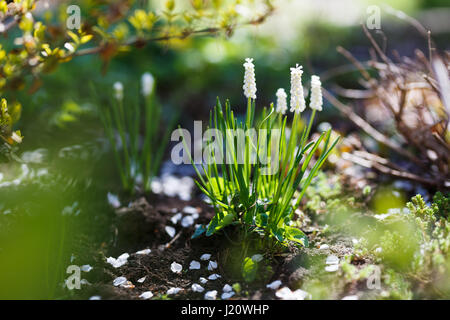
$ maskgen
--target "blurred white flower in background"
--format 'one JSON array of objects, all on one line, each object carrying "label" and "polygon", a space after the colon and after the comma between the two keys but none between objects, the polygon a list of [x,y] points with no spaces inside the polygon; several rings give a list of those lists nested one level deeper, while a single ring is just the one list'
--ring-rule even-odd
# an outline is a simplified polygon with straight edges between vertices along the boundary
[{"label": "blurred white flower in background", "polygon": [[122,100],[123,98],[123,89],[124,91],[123,84],[120,82],[115,82],[113,86],[114,90],[114,95],[117,100]]},{"label": "blurred white flower in background", "polygon": [[141,92],[144,97],[146,97],[150,96],[153,91],[154,85],[154,78],[151,73],[147,72],[148,73],[144,73],[141,78]]}]

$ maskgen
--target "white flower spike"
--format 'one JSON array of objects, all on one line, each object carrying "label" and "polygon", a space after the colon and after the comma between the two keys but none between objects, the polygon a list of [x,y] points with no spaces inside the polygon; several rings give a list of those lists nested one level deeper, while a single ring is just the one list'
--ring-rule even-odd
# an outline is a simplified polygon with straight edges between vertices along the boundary
[{"label": "white flower spike", "polygon": [[247,98],[256,99],[256,90],[257,92],[256,84],[254,68],[253,59],[251,58],[246,58],[245,61],[246,61],[243,65],[245,69],[244,82],[243,88],[244,92],[244,94]]},{"label": "white flower spike", "polygon": [[318,111],[322,111],[323,100],[322,96],[321,83],[319,76],[313,75],[311,78],[311,87],[310,108]]},{"label": "white flower spike", "polygon": [[302,79],[301,79],[303,72],[302,67],[297,64],[295,68],[291,68],[291,88],[290,92],[291,96],[290,107],[290,111],[293,112],[300,113],[304,111],[306,107],[302,83]]},{"label": "white flower spike", "polygon": [[114,90],[114,94],[116,99],[118,100],[122,100],[123,98],[123,89],[124,91],[123,84],[120,82],[115,82],[113,86]]},{"label": "white flower spike", "polygon": [[279,88],[276,93],[277,101],[276,108],[276,112],[284,115],[286,113],[287,109],[287,95],[284,89],[283,88]]},{"label": "white flower spike", "polygon": [[141,82],[141,92],[144,97],[146,97],[150,96],[153,90],[154,84],[154,78],[151,74],[147,72],[142,75]]}]

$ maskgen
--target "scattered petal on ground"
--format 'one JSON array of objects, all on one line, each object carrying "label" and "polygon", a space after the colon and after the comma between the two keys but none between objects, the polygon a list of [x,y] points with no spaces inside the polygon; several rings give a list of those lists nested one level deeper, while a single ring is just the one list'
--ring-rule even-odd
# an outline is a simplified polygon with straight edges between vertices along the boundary
[{"label": "scattered petal on ground", "polygon": [[217,262],[215,261],[209,261],[209,263],[207,268],[210,272],[211,271],[217,268]]},{"label": "scattered petal on ground", "polygon": [[153,298],[153,293],[150,291],[145,291],[147,292],[143,292],[139,297],[145,300],[150,299],[152,296]]},{"label": "scattered petal on ground", "polygon": [[181,219],[182,218],[182,214],[180,213],[175,214],[171,219],[170,219],[173,224],[177,224]]},{"label": "scattered petal on ground", "polygon": [[339,264],[339,258],[337,256],[333,255],[329,255],[326,260],[326,264],[329,265]]},{"label": "scattered petal on ground", "polygon": [[215,300],[217,295],[217,291],[215,290],[211,291],[206,292],[204,298],[207,300]]},{"label": "scattered petal on ground", "polygon": [[84,265],[80,267],[81,271],[86,272],[90,272],[93,268],[89,265]]},{"label": "scattered petal on ground", "polygon": [[283,300],[303,300],[310,295],[307,292],[300,289],[297,290],[293,292],[287,287],[282,287],[284,288],[278,290],[275,294],[277,297]]},{"label": "scattered petal on ground", "polygon": [[107,258],[107,263],[111,264],[114,268],[118,268],[127,263],[127,259],[129,258],[129,254],[127,253],[125,253],[121,255],[116,259],[112,257]]},{"label": "scattered petal on ground", "polygon": [[215,280],[221,278],[221,276],[217,274],[212,274],[207,278],[210,280]]},{"label": "scattered petal on ground", "polygon": [[346,296],[341,299],[342,300],[357,300],[359,299],[357,295],[348,295],[350,296]]},{"label": "scattered petal on ground", "polygon": [[114,286],[118,286],[126,283],[127,281],[127,279],[125,277],[121,276],[122,277],[118,277],[113,280],[113,284]]},{"label": "scattered petal on ground", "polygon": [[329,265],[325,267],[325,271],[330,272],[335,272],[339,269],[339,265],[337,264],[331,264],[333,265]]},{"label": "scattered petal on ground", "polygon": [[256,254],[254,255],[253,255],[251,259],[254,261],[252,262],[259,262],[263,260],[263,256],[260,254]]},{"label": "scattered petal on ground", "polygon": [[211,259],[209,258],[211,258],[211,254],[204,254],[199,258],[204,261]]},{"label": "scattered petal on ground", "polygon": [[322,244],[319,248],[319,250],[325,250],[329,249],[329,245],[327,244]]},{"label": "scattered petal on ground", "polygon": [[204,289],[201,285],[195,283],[191,286],[192,290],[192,291],[201,293],[202,291],[203,293]]},{"label": "scattered petal on ground", "polygon": [[226,284],[225,286],[224,284],[223,291],[224,292],[230,292],[234,289],[228,284]]},{"label": "scattered petal on ground", "polygon": [[91,284],[88,280],[84,279],[81,279],[80,284],[87,285],[91,285]]},{"label": "scattered petal on ground", "polygon": [[281,286],[282,282],[280,280],[277,280],[265,286],[270,289],[276,290]]},{"label": "scattered petal on ground", "polygon": [[138,283],[143,283],[145,281],[146,277],[146,276],[143,277],[137,280]]},{"label": "scattered petal on ground", "polygon": [[224,300],[226,300],[230,298],[235,295],[235,292],[231,291],[232,292],[225,292],[221,295],[221,299]]},{"label": "scattered petal on ground", "polygon": [[181,223],[182,227],[186,228],[192,226],[194,224],[194,220],[192,216],[186,216],[182,218]]},{"label": "scattered petal on ground", "polygon": [[198,214],[198,209],[194,207],[190,206],[185,206],[187,207],[184,207],[182,211],[183,211],[183,213],[194,215],[192,214]]},{"label": "scattered petal on ground", "polygon": [[208,281],[209,280],[203,277],[200,277],[199,281],[203,284],[206,284]]},{"label": "scattered petal on ground", "polygon": [[171,288],[167,291],[167,295],[173,295],[179,293],[182,289],[183,288],[173,287]]},{"label": "scattered petal on ground", "polygon": [[141,255],[147,255],[151,253],[151,249],[145,249],[143,250],[137,251],[136,254]]},{"label": "scattered petal on ground", "polygon": [[96,296],[92,296],[88,299],[91,300],[101,300],[101,296],[95,295]]},{"label": "scattered petal on ground", "polygon": [[192,261],[191,261],[189,269],[194,270],[199,270],[201,266],[199,262],[194,260]]},{"label": "scattered petal on ground", "polygon": [[113,208],[118,208],[122,205],[121,204],[117,195],[113,194],[108,192],[107,196],[108,202]]},{"label": "scattered petal on ground", "polygon": [[171,271],[175,273],[180,273],[182,270],[182,265],[175,262],[174,261],[171,265]]},{"label": "scattered petal on ground", "polygon": [[170,237],[172,238],[174,237],[176,232],[175,228],[174,228],[170,226],[166,226],[165,229],[165,230]]}]

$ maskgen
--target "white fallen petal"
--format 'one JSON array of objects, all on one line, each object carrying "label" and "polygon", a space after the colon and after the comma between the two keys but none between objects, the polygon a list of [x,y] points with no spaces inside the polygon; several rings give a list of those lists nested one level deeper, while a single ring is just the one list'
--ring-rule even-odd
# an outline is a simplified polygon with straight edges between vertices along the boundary
[{"label": "white fallen petal", "polygon": [[188,215],[188,216],[183,217],[181,221],[181,223],[182,227],[186,228],[192,226],[194,224],[194,220],[192,216]]},{"label": "white fallen petal", "polygon": [[150,299],[152,296],[153,298],[153,293],[150,291],[145,291],[147,292],[143,292],[139,297],[145,300]]},{"label": "white fallen petal", "polygon": [[175,228],[174,228],[170,226],[166,226],[165,229],[165,230],[170,237],[172,238],[174,237],[176,232]]},{"label": "white fallen petal", "polygon": [[251,259],[252,259],[253,262],[259,262],[263,260],[263,256],[260,254],[256,254],[254,255],[253,255]]},{"label": "white fallen petal", "polygon": [[173,295],[179,293],[182,289],[183,288],[173,287],[171,288],[167,291],[167,295]]},{"label": "white fallen petal", "polygon": [[215,300],[217,295],[217,291],[215,290],[211,291],[209,291],[205,293],[204,299],[209,300]]},{"label": "white fallen petal", "polygon": [[199,262],[194,260],[192,261],[191,261],[189,269],[194,270],[199,270],[201,266]]},{"label": "white fallen petal", "polygon": [[204,261],[211,259],[209,258],[211,258],[211,254],[204,254],[199,258]]},{"label": "white fallen petal", "polygon": [[147,255],[151,253],[151,249],[145,249],[143,250],[137,251],[136,254],[141,255]]},{"label": "white fallen petal", "polygon": [[339,269],[339,265],[337,264],[331,264],[333,265],[329,265],[325,267],[325,271],[330,272],[335,272]]},{"label": "white fallen petal", "polygon": [[283,287],[283,288],[278,290],[275,294],[277,297],[283,300],[303,300],[309,296],[307,292],[300,289],[297,290],[293,292],[287,287]]},{"label": "white fallen petal", "polygon": [[206,284],[208,281],[209,280],[203,277],[200,277],[199,281],[203,284]]},{"label": "white fallen petal", "polygon": [[182,213],[191,214],[198,214],[198,209],[194,207],[190,206],[185,206],[187,207],[184,207],[182,211],[184,212]]},{"label": "white fallen petal", "polygon": [[223,291],[224,292],[230,292],[234,289],[228,284],[226,284],[225,286],[224,284]]},{"label": "white fallen petal", "polygon": [[138,283],[143,283],[145,281],[146,277],[146,276],[143,277],[137,280]]},{"label": "white fallen petal", "polygon": [[91,300],[101,300],[101,296],[95,295],[97,296],[92,296],[88,299]]},{"label": "white fallen petal", "polygon": [[357,295],[348,295],[350,296],[346,296],[341,299],[342,300],[357,300],[359,299]]},{"label": "white fallen petal", "polygon": [[322,244],[319,248],[319,250],[325,250],[329,249],[329,245],[327,244]]},{"label": "white fallen petal", "polygon": [[203,293],[204,289],[201,285],[195,283],[191,286],[192,290],[192,291],[201,293],[202,291]]},{"label": "white fallen petal", "polygon": [[122,205],[121,204],[117,195],[113,194],[109,192],[108,192],[107,196],[108,202],[113,208],[118,208]]},{"label": "white fallen petal", "polygon": [[173,224],[177,224],[179,220],[180,221],[182,217],[182,214],[180,213],[175,214],[171,219],[170,219]]},{"label": "white fallen petal", "polygon": [[215,280],[221,278],[221,276],[217,274],[212,274],[207,278],[210,280]]},{"label": "white fallen petal", "polygon": [[86,272],[90,272],[93,268],[89,265],[84,265],[80,267],[81,271]]},{"label": "white fallen petal", "polygon": [[121,276],[116,278],[113,281],[113,285],[115,286],[119,286],[126,283],[127,281],[127,279],[125,277]]},{"label": "white fallen petal", "polygon": [[229,292],[225,292],[221,295],[221,299],[224,300],[226,300],[230,298],[235,295],[235,292],[233,291]]},{"label": "white fallen petal", "polygon": [[171,265],[171,271],[175,273],[180,273],[182,270],[182,265],[175,262],[174,261]]},{"label": "white fallen petal", "polygon": [[91,284],[88,280],[84,279],[81,279],[80,284],[87,285],[91,285]]},{"label": "white fallen petal", "polygon": [[277,280],[265,286],[270,289],[276,290],[281,286],[282,282],[280,280]]},{"label": "white fallen petal", "polygon": [[125,253],[121,255],[116,259],[112,257],[107,258],[107,263],[111,264],[114,268],[118,268],[127,263],[127,259],[129,258],[129,254],[127,253]]},{"label": "white fallen petal", "polygon": [[326,264],[329,265],[339,264],[339,258],[337,256],[333,255],[329,255],[326,260]]},{"label": "white fallen petal", "polygon": [[211,271],[217,268],[217,266],[218,266],[216,261],[209,261],[209,263],[207,268],[210,272]]}]

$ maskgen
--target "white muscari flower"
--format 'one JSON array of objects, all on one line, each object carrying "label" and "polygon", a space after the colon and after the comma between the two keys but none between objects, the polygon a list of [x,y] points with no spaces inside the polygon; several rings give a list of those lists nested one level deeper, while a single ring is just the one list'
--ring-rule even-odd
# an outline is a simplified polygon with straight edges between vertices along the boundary
[{"label": "white muscari flower", "polygon": [[243,88],[244,92],[244,94],[247,98],[256,99],[256,84],[254,68],[253,59],[251,58],[246,58],[245,61],[246,61],[243,65],[245,69],[244,82]]},{"label": "white muscari flower", "polygon": [[293,112],[299,113],[304,111],[306,107],[302,83],[302,79],[301,79],[303,72],[302,67],[297,64],[295,68],[291,68],[291,88],[290,92],[291,96],[290,105],[290,111]]},{"label": "white muscari flower", "polygon": [[285,114],[287,109],[287,95],[284,89],[283,88],[279,88],[276,93],[277,101],[276,108],[276,112],[278,113]]},{"label": "white muscari flower", "polygon": [[311,87],[310,108],[318,111],[322,111],[323,100],[322,96],[321,83],[319,76],[313,75],[311,78]]},{"label": "white muscari flower", "polygon": [[123,84],[120,82],[115,82],[113,86],[114,90],[114,95],[117,100],[122,100],[123,98],[123,89],[124,91]]},{"label": "white muscari flower", "polygon": [[150,96],[153,90],[154,84],[154,78],[151,73],[146,72],[148,73],[144,73],[141,78],[141,92],[144,97],[146,97]]}]

